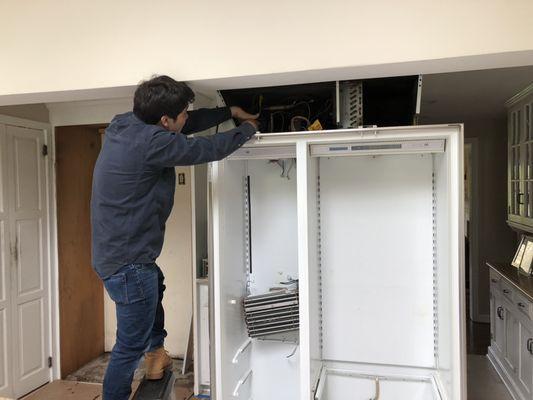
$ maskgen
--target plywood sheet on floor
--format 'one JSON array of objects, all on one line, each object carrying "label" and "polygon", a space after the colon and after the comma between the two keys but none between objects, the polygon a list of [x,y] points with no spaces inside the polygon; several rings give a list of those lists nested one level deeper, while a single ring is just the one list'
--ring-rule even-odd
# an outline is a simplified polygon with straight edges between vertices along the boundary
[{"label": "plywood sheet on floor", "polygon": [[66,400],[96,400],[101,398],[102,385],[98,384],[64,381],[55,381],[46,385],[25,397],[22,400],[55,400],[59,399]]},{"label": "plywood sheet on floor", "polygon": [[[102,400],[102,385],[100,384],[76,382],[72,381],[65,381],[55,381],[44,386],[25,397],[21,400],[55,400],[59,399],[64,400]],[[178,381],[175,386],[175,400],[186,400],[190,398],[193,392],[191,386],[182,386]],[[139,384],[139,382],[134,382],[132,386],[132,397],[134,392]]]}]

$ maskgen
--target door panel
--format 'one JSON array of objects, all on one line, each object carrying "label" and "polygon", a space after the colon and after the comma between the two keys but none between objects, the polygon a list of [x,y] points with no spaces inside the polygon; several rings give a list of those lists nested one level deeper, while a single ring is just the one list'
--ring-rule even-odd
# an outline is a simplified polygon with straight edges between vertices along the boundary
[{"label": "door panel", "polygon": [[526,398],[532,398],[533,380],[533,356],[529,350],[533,350],[531,343],[533,336],[529,324],[525,324],[521,321],[519,324],[520,340],[519,357],[518,380],[520,388]]},{"label": "door panel", "polygon": [[7,340],[12,336],[8,332],[11,323],[10,298],[10,279],[9,258],[11,249],[8,242],[7,203],[7,161],[6,134],[5,125],[0,124],[0,397],[12,397],[13,393],[11,373],[11,342],[8,344]]},{"label": "door panel", "polygon": [[9,212],[10,218],[10,230],[12,277],[12,313],[13,363],[13,383],[15,397],[19,397],[49,381],[50,375],[47,359],[50,355],[49,343],[48,286],[48,225],[46,207],[46,186],[45,157],[41,152],[45,137],[45,131],[12,126],[7,126],[8,169],[10,188]]},{"label": "door panel", "polygon": [[100,149],[100,135],[97,127],[88,126],[56,127],[56,175],[57,197],[59,288],[61,374],[63,378],[104,353],[104,302],[103,285],[91,265],[91,244],[90,205],[93,171]]},{"label": "door panel", "polygon": [[44,272],[41,264],[42,260],[40,250],[39,241],[34,239],[42,237],[41,230],[41,219],[17,220],[16,233],[18,239],[17,244],[18,253],[15,259],[16,265],[16,269],[18,276],[18,295],[21,296],[29,295],[43,289],[42,282],[42,273]]},{"label": "door panel", "polygon": [[505,324],[504,321],[504,309],[502,305],[501,299],[496,298],[495,305],[495,316],[494,341],[496,349],[503,357]]},{"label": "door panel", "polygon": [[6,319],[7,309],[0,309],[0,351],[2,355],[0,358],[0,396],[10,396],[11,387],[8,376],[8,372],[9,368],[7,354],[8,356],[7,336],[6,332],[7,328],[7,317]]},{"label": "door panel", "polygon": [[[15,211],[40,211],[42,207],[41,174],[44,172],[39,164],[40,141],[31,135],[28,136],[24,135],[15,136],[13,140],[14,149],[14,153],[15,205]],[[22,132],[22,128],[10,128],[18,132]]]},{"label": "door panel", "polygon": [[[20,361],[20,375],[22,379],[27,377],[45,367],[44,365],[45,359],[43,356],[44,352],[44,344],[42,339],[45,335],[42,317],[44,312],[42,299],[36,299],[20,305],[18,310],[19,314],[18,319],[19,319],[20,335],[21,340],[24,345],[19,347],[19,352],[18,357]],[[35,340],[36,335],[39,340]]]},{"label": "door panel", "polygon": [[518,321],[514,315],[506,308],[504,309],[505,317],[505,359],[509,368],[515,373],[518,361],[518,346],[519,338]]}]

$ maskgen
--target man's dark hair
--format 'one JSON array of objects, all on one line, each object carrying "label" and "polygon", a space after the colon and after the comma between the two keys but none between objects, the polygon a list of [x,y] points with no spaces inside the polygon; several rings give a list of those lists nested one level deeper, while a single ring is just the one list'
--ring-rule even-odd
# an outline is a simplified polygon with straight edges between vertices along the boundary
[{"label": "man's dark hair", "polygon": [[162,116],[166,115],[174,119],[194,100],[194,93],[185,83],[176,81],[170,77],[162,75],[153,77],[149,80],[142,82],[137,88],[134,95],[134,104],[133,111],[136,116],[144,122],[148,124],[157,124]]}]

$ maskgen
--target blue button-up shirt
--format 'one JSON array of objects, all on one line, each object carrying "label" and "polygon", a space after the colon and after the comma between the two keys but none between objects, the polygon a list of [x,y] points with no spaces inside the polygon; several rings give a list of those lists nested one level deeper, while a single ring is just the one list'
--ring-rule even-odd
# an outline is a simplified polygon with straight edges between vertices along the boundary
[{"label": "blue button-up shirt", "polygon": [[144,123],[131,112],[115,116],[105,132],[105,140],[94,169],[91,205],[92,240],[92,261],[94,269],[102,279],[107,278],[123,266],[132,263],[153,263],[160,254],[164,240],[165,224],[173,205],[175,186],[175,166],[191,165],[220,160],[231,154],[255,134],[255,126],[247,123],[229,131],[208,136],[190,137],[185,135],[207,129],[230,118],[229,108],[192,110],[181,134],[173,133],[159,126]]}]

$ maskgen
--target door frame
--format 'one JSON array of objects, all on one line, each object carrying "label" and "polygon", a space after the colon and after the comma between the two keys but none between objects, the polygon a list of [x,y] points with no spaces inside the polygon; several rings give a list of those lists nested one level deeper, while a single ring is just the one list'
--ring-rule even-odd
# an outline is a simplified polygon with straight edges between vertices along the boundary
[{"label": "door frame", "polygon": [[470,291],[469,306],[468,304],[470,319],[475,322],[481,322],[485,323],[490,322],[490,314],[479,314],[479,300],[478,296],[479,290],[479,215],[479,143],[478,138],[465,138],[464,143],[471,146],[471,171],[470,204],[469,261],[469,287]]},{"label": "door frame", "polygon": [[44,158],[45,168],[45,181],[46,190],[45,197],[47,210],[46,214],[48,221],[48,229],[47,236],[49,242],[45,244],[48,248],[48,279],[48,316],[49,326],[47,327],[50,353],[52,360],[52,367],[49,373],[49,381],[56,379],[56,371],[58,367],[58,348],[59,330],[57,314],[57,260],[55,202],[55,182],[53,149],[53,133],[51,125],[47,123],[29,120],[21,118],[0,114],[0,124],[12,125],[20,127],[42,130],[44,131],[44,144],[48,149],[48,155]]}]

